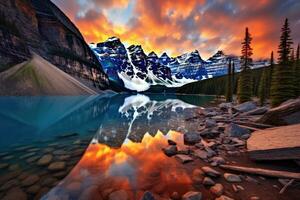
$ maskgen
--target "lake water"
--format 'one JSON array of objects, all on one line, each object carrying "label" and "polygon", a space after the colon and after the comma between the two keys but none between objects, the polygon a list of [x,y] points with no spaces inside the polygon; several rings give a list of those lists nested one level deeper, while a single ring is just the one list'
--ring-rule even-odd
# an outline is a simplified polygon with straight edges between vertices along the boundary
[{"label": "lake water", "polygon": [[214,98],[210,96],[143,95],[135,95],[93,96],[65,97],[0,97],[0,199],[7,195],[26,194],[29,199],[111,199],[116,196],[128,196],[128,199],[138,199],[146,191],[150,191],[163,197],[169,196],[175,191],[182,193],[192,189],[190,172],[176,160],[165,155],[161,149],[167,146],[169,138],[177,142],[179,147],[184,148],[183,141],[183,135],[179,132],[195,131],[200,126],[186,121],[196,115],[200,106],[204,105]]}]

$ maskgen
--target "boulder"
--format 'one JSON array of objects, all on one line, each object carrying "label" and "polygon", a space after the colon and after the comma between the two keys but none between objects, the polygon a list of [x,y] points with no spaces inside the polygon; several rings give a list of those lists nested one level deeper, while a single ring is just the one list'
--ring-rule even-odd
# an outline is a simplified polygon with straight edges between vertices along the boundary
[{"label": "boulder", "polygon": [[201,200],[202,198],[202,194],[203,193],[194,191],[190,191],[186,193],[182,196],[182,200]]},{"label": "boulder", "polygon": [[300,97],[296,99],[290,100],[284,103],[277,107],[271,109],[260,118],[257,122],[260,123],[274,125],[278,125],[276,126],[283,125],[288,125],[300,123]]},{"label": "boulder", "polygon": [[184,143],[186,144],[190,144],[192,145],[198,143],[201,139],[200,135],[197,133],[191,132],[187,132],[189,133],[185,133],[184,136]]},{"label": "boulder", "polygon": [[163,152],[168,156],[170,157],[177,154],[177,146],[173,145],[171,145],[165,148],[163,148]]},{"label": "boulder", "polygon": [[233,107],[234,109],[235,110],[239,112],[248,112],[257,108],[257,107],[256,103],[252,101],[248,101],[248,102],[243,103]]},{"label": "boulder", "polygon": [[252,133],[251,132],[251,131],[236,124],[232,123],[228,125],[227,126],[225,129],[225,134],[229,135],[227,136],[236,137],[240,137],[244,135]]},{"label": "boulder", "polygon": [[258,131],[253,132],[251,136],[247,141],[247,147],[250,158],[256,160],[295,160],[300,159],[300,124],[295,124],[297,125],[292,125],[273,128],[266,129]]}]

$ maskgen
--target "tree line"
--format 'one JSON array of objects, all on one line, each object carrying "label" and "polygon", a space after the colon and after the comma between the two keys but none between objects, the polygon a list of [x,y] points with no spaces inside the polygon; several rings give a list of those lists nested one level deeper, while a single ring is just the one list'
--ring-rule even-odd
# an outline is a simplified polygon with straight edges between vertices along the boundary
[{"label": "tree line", "polygon": [[[272,106],[274,107],[279,105],[285,101],[296,97],[300,95],[300,85],[299,81],[300,73],[299,44],[298,44],[295,56],[293,46],[293,42],[291,36],[291,31],[288,19],[286,19],[281,30],[280,42],[278,48],[278,64],[274,65],[274,55],[273,50],[271,53],[270,66],[264,68],[261,75],[258,87],[258,96],[262,105],[269,99]],[[237,98],[239,103],[242,103],[251,100],[254,85],[252,81],[252,70],[251,70],[253,50],[251,47],[252,38],[247,27],[246,29],[244,41],[242,43],[241,70],[240,77],[238,81],[238,85]],[[226,96],[227,101],[230,101],[232,93]],[[226,85],[231,88],[231,82]],[[230,73],[229,76],[233,76]]]},{"label": "tree line", "polygon": [[276,64],[275,62],[273,50],[271,53],[270,58],[270,64],[269,66],[257,69],[251,69],[252,63],[253,50],[251,46],[252,38],[248,28],[246,28],[244,39],[242,43],[241,58],[241,70],[239,73],[235,73],[234,61],[229,58],[228,63],[228,71],[227,75],[192,83],[185,85],[177,90],[178,93],[195,94],[225,95],[227,101],[229,102],[233,101],[233,97],[236,93],[238,103],[242,103],[251,100],[252,97],[258,96],[262,105],[269,101],[273,107],[280,105],[284,101],[300,96],[300,70],[299,43],[295,52],[293,48],[293,42],[291,38],[291,32],[288,19],[286,19],[281,30],[281,35],[278,50],[278,58]]}]

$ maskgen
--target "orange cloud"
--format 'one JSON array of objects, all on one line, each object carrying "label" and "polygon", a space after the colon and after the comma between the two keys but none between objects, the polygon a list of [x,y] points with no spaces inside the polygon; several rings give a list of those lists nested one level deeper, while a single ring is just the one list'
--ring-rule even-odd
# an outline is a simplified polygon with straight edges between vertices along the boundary
[{"label": "orange cloud", "polygon": [[[296,1],[288,1],[290,2],[265,0],[258,1],[254,4],[245,0],[236,0],[229,2],[225,1],[185,0],[136,0],[108,1],[86,0],[87,3],[92,2],[99,6],[95,8],[84,8],[76,6],[69,0],[65,1],[72,5],[73,9],[66,8],[68,15],[75,23],[79,28],[88,42],[101,42],[112,36],[119,37],[125,44],[141,44],[147,54],[153,50],[159,54],[167,52],[174,56],[197,49],[200,53],[202,57],[207,58],[219,49],[223,50],[228,54],[234,54],[239,55],[244,34],[245,27],[248,27],[253,37],[254,58],[268,58],[272,50],[276,53],[279,40],[280,29],[285,17],[289,18],[291,22],[292,33],[296,33],[300,31],[300,13],[295,11],[300,9],[300,3]],[[108,9],[117,8],[123,11],[127,9],[130,2],[135,5],[130,14],[132,15],[128,23],[114,23]],[[88,10],[83,17],[78,17],[78,13],[83,10]],[[300,40],[300,36],[296,34],[293,35],[296,44]],[[64,8],[63,3],[58,4]]]}]

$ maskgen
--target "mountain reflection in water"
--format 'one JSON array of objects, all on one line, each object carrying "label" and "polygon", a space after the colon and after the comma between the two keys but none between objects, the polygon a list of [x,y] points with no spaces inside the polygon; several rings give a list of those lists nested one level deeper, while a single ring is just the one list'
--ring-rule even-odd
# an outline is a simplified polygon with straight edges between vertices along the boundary
[{"label": "mountain reflection in water", "polygon": [[138,94],[133,96],[126,97],[123,104],[115,111],[108,113],[119,114],[117,121],[113,120],[114,116],[107,116],[108,121],[103,121],[89,146],[80,161],[68,176],[57,186],[48,193],[43,199],[50,199],[55,198],[64,199],[109,199],[110,194],[116,191],[126,191],[129,199],[139,199],[145,191],[152,191],[153,193],[168,197],[175,191],[181,194],[192,189],[192,180],[187,169],[176,160],[168,157],[163,153],[162,148],[168,146],[168,139],[175,140],[179,148],[183,146],[183,134],[171,130],[190,130],[198,126],[185,124],[185,119],[194,116],[198,107],[184,102],[178,99],[169,99],[161,100]]},{"label": "mountain reflection in water", "polygon": [[[39,199],[42,195],[44,199],[78,199],[80,195],[84,199],[93,194],[96,199],[106,199],[113,191],[123,189],[127,191],[130,199],[138,198],[146,189],[162,195],[166,195],[174,191],[185,192],[191,187],[191,181],[186,170],[173,158],[167,158],[160,149],[167,145],[167,139],[172,139],[180,145],[182,141],[182,134],[175,131],[194,131],[199,126],[191,121],[187,124],[185,119],[194,117],[200,106],[214,99],[213,97],[203,96],[147,95],[131,95],[125,95],[102,96],[56,97],[0,97],[0,123],[1,127],[0,142],[0,183],[5,190],[0,190],[0,199],[9,193],[11,187],[17,187],[24,191],[29,199]],[[46,155],[52,158],[47,164],[39,165],[38,160]],[[34,186],[24,184],[24,177],[35,178]],[[50,170],[50,165],[56,162],[65,163],[58,169]],[[197,102],[196,106],[187,102]],[[29,190],[36,188],[35,192]]]}]

